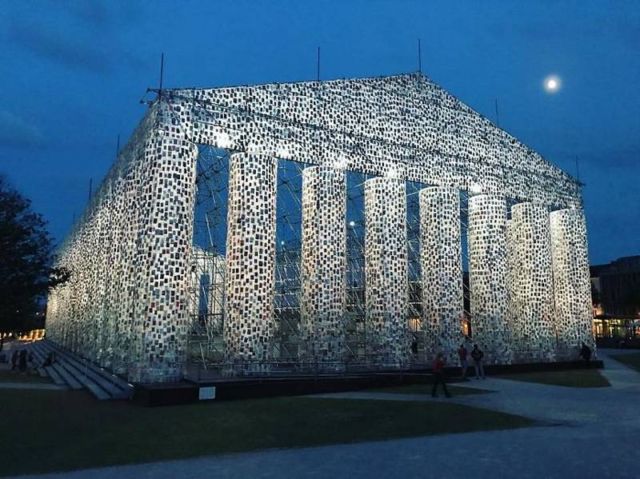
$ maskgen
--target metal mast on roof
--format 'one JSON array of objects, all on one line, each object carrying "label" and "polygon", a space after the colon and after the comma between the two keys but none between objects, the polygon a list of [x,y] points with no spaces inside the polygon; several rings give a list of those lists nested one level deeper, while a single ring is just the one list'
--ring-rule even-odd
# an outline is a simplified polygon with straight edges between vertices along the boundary
[{"label": "metal mast on roof", "polygon": [[159,86],[158,96],[159,100],[162,96],[163,84],[164,62],[164,53],[161,53],[160,71]]}]

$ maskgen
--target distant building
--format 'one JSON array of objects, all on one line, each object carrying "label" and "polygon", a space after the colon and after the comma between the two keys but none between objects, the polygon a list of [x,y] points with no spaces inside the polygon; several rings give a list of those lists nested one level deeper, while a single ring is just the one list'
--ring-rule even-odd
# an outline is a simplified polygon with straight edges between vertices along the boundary
[{"label": "distant building", "polygon": [[594,314],[594,332],[600,343],[627,341],[640,341],[640,256],[631,256],[618,259],[608,264],[591,266],[591,279]]}]

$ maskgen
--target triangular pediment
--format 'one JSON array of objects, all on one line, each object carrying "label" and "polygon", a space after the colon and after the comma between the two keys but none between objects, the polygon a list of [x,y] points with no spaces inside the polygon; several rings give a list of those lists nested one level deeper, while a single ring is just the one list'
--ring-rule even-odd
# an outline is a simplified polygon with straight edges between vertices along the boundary
[{"label": "triangular pediment", "polygon": [[254,149],[288,159],[319,163],[346,161],[348,167],[376,175],[395,169],[408,179],[433,184],[450,184],[465,189],[476,186],[481,190],[497,192],[503,189],[506,195],[524,199],[540,199],[543,203],[563,205],[579,197],[579,186],[574,179],[422,74],[404,74],[381,77],[211,88],[179,89],[167,91],[173,103],[180,106],[180,116],[193,127],[192,138],[196,142],[243,150]]}]

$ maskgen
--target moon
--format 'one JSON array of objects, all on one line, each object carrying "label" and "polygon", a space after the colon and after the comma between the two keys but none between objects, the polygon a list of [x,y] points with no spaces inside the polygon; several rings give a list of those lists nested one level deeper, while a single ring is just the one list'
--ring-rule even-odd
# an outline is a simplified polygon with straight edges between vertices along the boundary
[{"label": "moon", "polygon": [[544,83],[544,88],[546,92],[552,94],[558,92],[561,87],[561,78],[556,75],[548,75],[544,80],[543,85]]}]

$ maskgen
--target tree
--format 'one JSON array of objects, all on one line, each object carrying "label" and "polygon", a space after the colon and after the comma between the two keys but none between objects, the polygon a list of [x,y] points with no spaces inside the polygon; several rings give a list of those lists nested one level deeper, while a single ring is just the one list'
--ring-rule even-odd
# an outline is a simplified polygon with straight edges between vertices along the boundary
[{"label": "tree", "polygon": [[48,289],[67,280],[68,272],[63,269],[53,268],[52,241],[46,229],[46,223],[40,215],[32,211],[30,201],[10,186],[6,178],[0,174],[0,332],[24,331],[42,326],[42,318],[38,314]]}]

